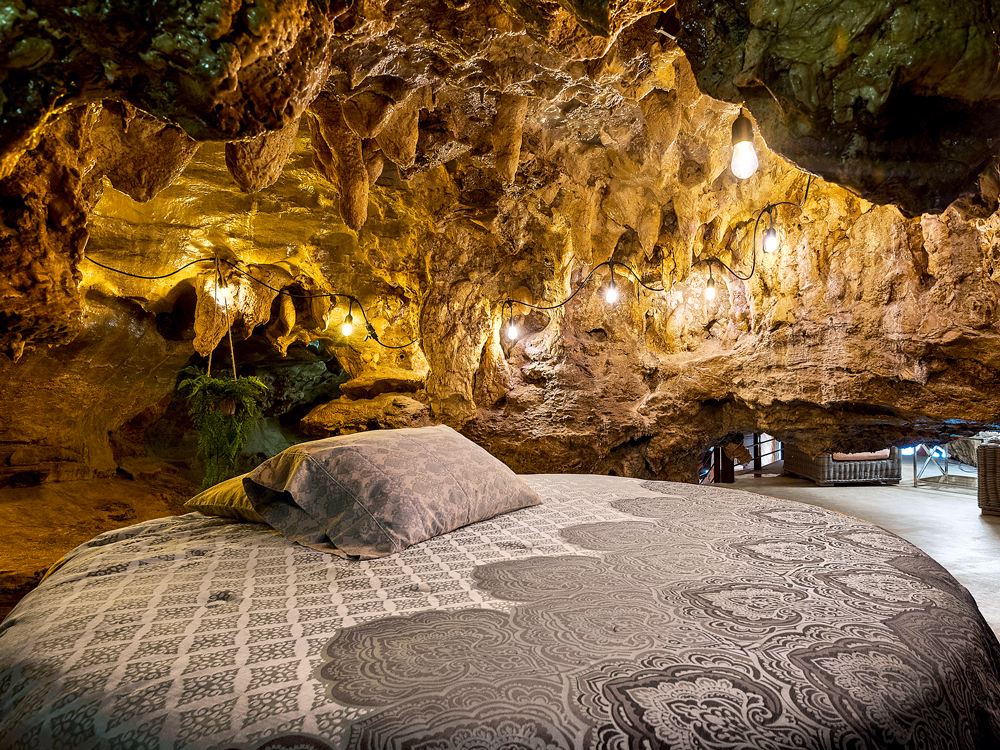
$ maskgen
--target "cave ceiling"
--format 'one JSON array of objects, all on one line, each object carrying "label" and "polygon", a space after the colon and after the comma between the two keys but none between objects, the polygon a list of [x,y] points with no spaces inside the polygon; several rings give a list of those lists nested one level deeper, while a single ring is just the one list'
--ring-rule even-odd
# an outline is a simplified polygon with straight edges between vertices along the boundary
[{"label": "cave ceiling", "polygon": [[[1000,248],[996,169],[998,44],[994,2],[783,2],[396,2],[30,3],[12,0],[0,17],[0,325],[0,391],[9,407],[0,417],[4,441],[47,445],[84,473],[114,470],[107,434],[169,398],[178,371],[193,355],[212,352],[231,327],[238,342],[262,337],[275,355],[321,340],[359,386],[302,419],[309,435],[441,421],[455,425],[520,471],[575,470],[686,478],[703,448],[740,432],[767,431],[815,450],[872,448],[913,439],[938,440],[1000,421]],[[653,293],[622,277],[622,302],[607,306],[601,272],[568,305],[548,312],[514,307],[520,338],[502,336],[503,300],[549,305],[569,297],[594,266],[610,259],[630,265]],[[339,333],[344,301],[294,299],[246,281],[229,263],[276,288],[304,295],[337,292],[360,299],[380,340],[402,350]],[[729,169],[730,127],[743,106],[754,119],[760,169],[741,181]],[[196,263],[176,275],[150,281],[111,274],[83,256],[149,277],[216,255],[238,296],[224,309],[214,295],[216,266]],[[754,219],[761,207],[782,201],[773,214],[784,238],[777,253],[753,252]],[[39,414],[60,414],[59,430],[39,424]],[[709,267],[721,293],[706,301]],[[80,404],[91,404],[97,416],[79,417]]]}]

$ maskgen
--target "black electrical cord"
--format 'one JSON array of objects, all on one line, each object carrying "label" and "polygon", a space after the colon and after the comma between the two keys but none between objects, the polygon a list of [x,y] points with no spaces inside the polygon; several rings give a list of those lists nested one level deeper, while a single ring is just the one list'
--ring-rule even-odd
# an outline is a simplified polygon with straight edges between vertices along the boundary
[{"label": "black electrical cord", "polygon": [[736,278],[743,281],[749,280],[753,275],[756,269],[756,259],[757,253],[756,238],[762,216],[767,212],[773,227],[773,216],[772,211],[779,206],[787,205],[796,207],[801,209],[805,205],[812,182],[812,174],[807,177],[807,183],[802,200],[798,204],[788,201],[784,201],[768,204],[757,213],[754,225],[752,240],[752,261],[750,271],[746,276],[742,276],[716,256],[695,260],[692,265],[707,264],[711,267],[711,263],[716,263]]},{"label": "black electrical cord", "polygon": [[390,345],[381,341],[369,320],[365,309],[358,299],[352,295],[337,293],[303,294],[297,294],[284,290],[277,289],[254,277],[230,261],[222,258],[222,262],[230,266],[237,274],[242,275],[280,295],[284,294],[290,297],[302,299],[329,298],[336,302],[337,298],[349,300],[349,312],[356,304],[360,310],[365,322],[367,337],[373,340],[385,349],[401,349],[406,348],[419,341],[419,337],[413,339],[405,344],[399,345]]},{"label": "black electrical cord", "polygon": [[561,302],[548,306],[536,305],[508,298],[503,301],[501,308],[501,318],[504,307],[508,308],[508,320],[513,314],[513,305],[517,304],[530,309],[545,311],[556,309],[565,306],[581,291],[600,268],[607,266],[611,269],[613,282],[614,266],[625,268],[640,286],[650,291],[657,292],[665,292],[667,288],[657,288],[645,284],[632,268],[626,264],[618,261],[610,260],[597,264],[571,295]]},{"label": "black electrical cord", "polygon": [[84,258],[94,264],[109,271],[133,278],[145,280],[160,280],[177,274],[194,264],[202,262],[216,262],[214,257],[199,258],[191,261],[171,272],[166,274],[155,276],[147,276],[135,274],[108,266],[100,262],[85,254]]},{"label": "black electrical cord", "polygon": [[214,257],[208,257],[196,259],[189,262],[170,273],[158,276],[145,276],[132,273],[106,265],[85,254],[84,258],[94,264],[109,271],[132,278],[147,280],[157,280],[167,278],[176,274],[194,264],[202,262],[224,263],[232,268],[238,274],[278,294],[300,299],[328,298],[336,302],[338,298],[348,300],[350,306],[357,305],[360,310],[365,321],[367,337],[386,349],[401,349],[409,347],[420,340],[418,336],[406,344],[398,345],[389,345],[380,340],[374,328],[367,317],[366,311],[357,298],[352,295],[339,293],[297,294],[281,289],[276,288],[253,276],[248,272],[241,269],[234,263],[226,259]]}]

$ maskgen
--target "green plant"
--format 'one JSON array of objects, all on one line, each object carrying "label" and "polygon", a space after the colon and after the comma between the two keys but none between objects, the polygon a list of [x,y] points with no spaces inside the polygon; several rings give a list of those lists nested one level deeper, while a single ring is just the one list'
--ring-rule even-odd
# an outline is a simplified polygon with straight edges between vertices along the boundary
[{"label": "green plant", "polygon": [[260,412],[260,402],[267,391],[266,385],[257,377],[217,378],[210,376],[191,365],[181,372],[186,377],[179,382],[177,388],[188,400],[190,413],[198,434],[198,451],[205,463],[203,490],[238,473],[239,461],[251,429]]}]

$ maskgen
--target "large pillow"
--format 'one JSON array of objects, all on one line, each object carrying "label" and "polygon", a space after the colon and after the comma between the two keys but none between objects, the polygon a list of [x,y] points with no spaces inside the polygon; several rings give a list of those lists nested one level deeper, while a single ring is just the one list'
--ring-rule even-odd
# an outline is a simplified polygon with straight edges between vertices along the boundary
[{"label": "large pillow", "polygon": [[263,518],[254,510],[245,492],[242,480],[245,474],[222,482],[211,487],[187,501],[184,506],[188,510],[201,512],[206,515],[230,518],[257,523],[265,523]]},{"label": "large pillow", "polygon": [[266,461],[244,478],[244,487],[253,507],[264,520],[290,540],[344,557],[370,559],[393,554],[417,543],[468,524],[542,502],[535,491],[500,461],[449,427],[443,426],[372,431],[299,444]]}]

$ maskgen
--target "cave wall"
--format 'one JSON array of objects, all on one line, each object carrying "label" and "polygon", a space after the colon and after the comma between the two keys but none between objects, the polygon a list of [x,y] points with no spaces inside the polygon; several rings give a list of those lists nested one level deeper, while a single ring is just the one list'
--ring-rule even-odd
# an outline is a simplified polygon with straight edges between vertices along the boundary
[{"label": "cave wall", "polygon": [[677,1],[678,39],[695,71],[702,91],[718,99],[745,104],[755,116],[770,147],[801,167],[850,188],[871,202],[895,204],[910,216],[942,211],[958,199],[986,214],[997,209],[1000,126],[1000,45],[1000,5],[995,0],[955,3],[938,0],[803,3],[780,0],[735,4],[700,0]]},{"label": "cave wall", "polygon": [[[126,423],[163,408],[182,365],[217,346],[215,367],[229,366],[225,330],[280,357],[291,347],[322,340],[350,376],[342,396],[302,418],[303,436],[444,421],[462,430],[519,471],[590,471],[691,480],[698,454],[736,432],[765,431],[813,450],[874,448],[921,439],[936,441],[1000,421],[1000,361],[997,320],[1000,262],[997,215],[958,202],[941,213],[908,217],[892,206],[873,205],[837,184],[814,179],[805,205],[776,209],[784,240],[778,253],[757,253],[755,274],[746,282],[713,265],[721,294],[706,302],[707,257],[716,256],[746,276],[755,213],[769,202],[801,200],[808,177],[757,138],[762,168],[750,180],[738,181],[728,169],[729,129],[740,107],[705,96],[661,9],[643,6],[607,19],[607,37],[592,35],[602,22],[553,8],[538,16],[516,5],[457,8],[407,2],[377,26],[330,46],[330,73],[318,98],[247,140],[196,144],[206,134],[179,117],[176,126],[111,100],[81,104],[51,118],[0,186],[20,213],[4,259],[35,274],[4,297],[37,318],[4,331],[11,358],[0,364],[0,422],[11,466],[58,465],[51,477],[114,471],[111,439]],[[419,335],[419,344],[398,350],[338,333],[347,306],[281,297],[223,268],[237,295],[228,312],[214,300],[215,265],[199,264],[159,281],[118,277],[81,258],[84,249],[97,261],[151,277],[215,254],[277,287],[301,294],[335,291],[355,295],[366,307],[381,341],[400,345]],[[514,343],[502,338],[503,299],[547,305],[569,297],[592,267],[613,257],[665,292],[636,292],[633,280],[619,277],[623,299],[611,309],[602,297],[603,272],[563,309],[541,313],[514,308],[523,335]],[[155,159],[136,156],[147,144],[164,146]]]}]

